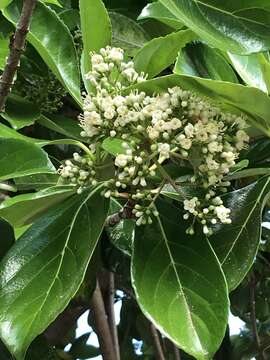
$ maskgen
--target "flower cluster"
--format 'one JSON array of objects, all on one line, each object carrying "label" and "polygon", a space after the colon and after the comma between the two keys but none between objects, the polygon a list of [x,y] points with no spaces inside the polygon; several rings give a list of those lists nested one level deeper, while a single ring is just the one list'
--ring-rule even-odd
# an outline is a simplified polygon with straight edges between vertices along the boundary
[{"label": "flower cluster", "polygon": [[[246,123],[244,117],[225,112],[189,91],[176,87],[167,89],[163,93],[151,95],[135,90],[126,91],[131,85],[133,90],[136,85],[146,79],[145,73],[139,74],[134,67],[134,62],[124,62],[124,53],[122,49],[108,47],[92,55],[92,71],[86,76],[96,91],[86,95],[84,103],[84,112],[80,117],[83,136],[97,148],[107,138],[122,140],[122,150],[114,157],[115,177],[106,183],[107,188],[104,192],[105,197],[125,195],[137,203],[133,212],[137,219],[137,225],[151,223],[151,216],[157,214],[153,204],[166,182],[170,180],[163,167],[168,160],[173,160],[181,164],[188,164],[194,171],[189,180],[192,185],[205,189],[204,199],[188,198],[184,201],[185,219],[192,217],[202,223],[204,233],[208,234],[212,230],[207,226],[220,222],[225,224],[230,223],[230,209],[226,208],[218,194],[224,192],[230,183],[223,179],[235,164],[240,152],[246,145],[249,139],[245,131]],[[92,164],[84,163],[81,170],[69,162],[61,170],[62,177],[70,178],[81,187],[95,183],[95,171]],[[158,174],[163,178],[157,188],[152,181]],[[194,231],[192,226],[187,230],[190,234]],[[78,164],[78,154],[75,160]]]}]

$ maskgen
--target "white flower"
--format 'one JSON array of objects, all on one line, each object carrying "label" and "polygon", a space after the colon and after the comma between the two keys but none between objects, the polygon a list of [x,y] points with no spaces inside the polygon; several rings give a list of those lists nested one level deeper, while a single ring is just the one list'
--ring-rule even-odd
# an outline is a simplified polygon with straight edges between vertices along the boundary
[{"label": "white flower", "polygon": [[115,165],[119,167],[123,167],[122,168],[126,166],[127,165],[130,158],[130,156],[124,154],[120,154],[116,156],[115,161]]},{"label": "white flower", "polygon": [[215,141],[212,142],[208,144],[208,149],[210,153],[221,152],[223,148],[223,146],[217,142]]},{"label": "white flower", "polygon": [[184,136],[184,138],[179,136],[178,139],[178,143],[179,141],[180,146],[186,150],[189,150],[191,148],[192,144],[192,143],[191,139],[185,138]]},{"label": "white flower", "polygon": [[169,158],[170,156],[170,145],[167,143],[159,143],[158,146],[158,150],[161,156],[165,158]]},{"label": "white flower", "polygon": [[108,57],[110,60],[115,62],[118,63],[122,62],[124,58],[124,53],[122,49],[120,48],[111,48],[108,53]]},{"label": "white flower", "polygon": [[189,213],[194,213],[196,206],[196,202],[199,200],[197,199],[199,198],[195,197],[189,200],[184,200],[184,208],[185,210],[191,212]]},{"label": "white flower", "polygon": [[193,137],[194,133],[194,128],[192,124],[190,122],[189,124],[185,126],[184,130],[187,137]]},{"label": "white flower", "polygon": [[219,205],[221,206],[216,206],[214,211],[219,219],[222,223],[227,224],[231,223],[231,221],[229,217],[231,210],[227,208],[223,205]]}]

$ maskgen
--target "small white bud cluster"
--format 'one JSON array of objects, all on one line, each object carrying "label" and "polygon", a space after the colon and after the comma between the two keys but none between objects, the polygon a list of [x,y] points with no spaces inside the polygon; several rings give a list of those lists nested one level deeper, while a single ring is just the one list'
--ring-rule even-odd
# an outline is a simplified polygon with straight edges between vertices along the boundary
[{"label": "small white bud cluster", "polygon": [[71,183],[78,186],[77,193],[80,194],[85,186],[95,186],[97,183],[96,176],[96,172],[93,161],[81,156],[77,153],[73,153],[73,161],[69,160],[65,161],[64,165],[60,166],[59,170],[58,170],[60,174],[62,179],[66,180]]},{"label": "small white bud cluster", "polygon": [[[230,223],[230,209],[225,208],[218,192],[226,192],[230,183],[223,180],[235,163],[240,151],[246,146],[249,138],[245,131],[246,123],[244,117],[224,112],[193,93],[177,87],[169,88],[166,92],[149,96],[144,93],[134,90],[127,94],[123,91],[129,86],[145,80],[145,75],[136,73],[133,61],[125,62],[123,49],[107,47],[98,54],[92,53],[92,70],[87,76],[95,89],[94,93],[86,95],[84,102],[84,113],[80,117],[80,122],[83,129],[82,136],[86,137],[93,144],[101,144],[103,140],[109,137],[123,140],[123,150],[114,158],[115,170],[115,177],[107,182],[107,188],[104,192],[104,197],[119,196],[124,193],[137,204],[134,210],[138,225],[152,222],[150,217],[154,214],[153,203],[161,188],[155,189],[152,180],[160,172],[160,168],[164,162],[173,159],[193,168],[194,174],[190,179],[191,184],[205,188],[205,196],[202,200],[195,197],[184,200],[185,219],[192,217],[201,223],[205,234],[211,233],[209,226],[218,222],[226,224]],[[84,173],[80,176],[74,175],[73,167],[69,163],[61,169],[61,177],[67,177],[78,183],[82,188]],[[91,170],[85,179],[86,185],[94,182],[94,164],[89,165]],[[187,231],[191,234],[195,231],[192,225]]]}]

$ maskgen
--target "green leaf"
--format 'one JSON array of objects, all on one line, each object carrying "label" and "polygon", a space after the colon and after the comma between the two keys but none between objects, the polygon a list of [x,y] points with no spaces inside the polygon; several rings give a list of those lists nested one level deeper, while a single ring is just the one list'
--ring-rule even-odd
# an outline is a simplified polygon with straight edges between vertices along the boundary
[{"label": "green leaf", "polygon": [[206,79],[184,75],[170,75],[146,81],[127,89],[126,91],[136,88],[147,93],[158,93],[166,91],[169,87],[179,86],[187,90],[193,91],[212,100],[216,103],[229,106],[230,110],[234,110],[238,113],[241,111],[249,116],[248,121],[255,127],[259,129],[268,136],[270,136],[270,125],[269,121],[270,105],[270,99],[265,93],[258,89],[246,86],[221,81]]},{"label": "green leaf", "polygon": [[[0,70],[3,70],[6,64],[6,60],[9,52],[9,40],[1,37],[0,35]],[[1,9],[1,5],[0,7]]]},{"label": "green leaf", "polygon": [[212,46],[222,50],[242,54],[246,54],[264,51],[270,49],[270,28],[267,16],[259,16],[263,13],[267,15],[267,11],[261,8],[259,13],[255,12],[246,12],[237,5],[238,1],[235,1],[237,9],[231,10],[226,1],[214,0],[159,0],[175,16],[188,27],[200,36],[204,40],[205,40]]},{"label": "green leaf", "polygon": [[172,205],[164,203],[158,206],[160,216],[150,225],[142,226],[137,228],[135,233],[134,250],[132,258],[132,279],[137,299],[142,310],[145,314],[163,334],[174,342],[183,350],[197,359],[210,359],[218,348],[224,335],[227,324],[228,308],[229,304],[225,279],[216,257],[206,238],[202,236],[191,237],[185,233],[186,225],[179,214],[179,210]]},{"label": "green leaf", "polygon": [[262,211],[266,197],[269,193],[270,189],[270,177],[266,176],[255,182],[241,189],[235,191],[223,197],[224,205],[231,209],[231,214],[232,224],[228,225],[218,225],[213,235],[210,239],[212,245],[219,259],[226,277],[229,289],[232,290],[238,286],[245,276],[254,262],[260,241],[261,231],[261,225]]},{"label": "green leaf", "polygon": [[1,155],[0,160],[0,180],[4,180],[26,175],[36,174],[41,173],[54,173],[55,169],[49,159],[47,154],[38,146],[26,141],[17,139],[10,139],[0,138],[0,151]]},{"label": "green leaf", "polygon": [[38,121],[39,124],[56,132],[64,135],[70,138],[72,138],[81,141],[85,141],[85,137],[84,139],[80,134],[82,130],[77,121],[73,119],[65,117],[61,115],[55,115],[49,114],[51,115],[41,115]]},{"label": "green leaf", "polygon": [[266,83],[264,77],[260,62],[260,58],[265,56],[262,54],[254,54],[243,56],[245,55],[240,55],[229,53],[228,52],[228,56],[230,60],[232,65],[235,69],[239,75],[247,85],[255,87],[267,93],[268,92]]},{"label": "green leaf", "polygon": [[126,149],[123,147],[123,143],[127,142],[126,141],[116,138],[106,138],[102,143],[102,148],[109,153],[115,156],[119,154],[124,154],[126,153]]},{"label": "green leaf", "polygon": [[76,192],[73,186],[54,186],[49,188],[41,190],[35,193],[22,194],[8,199],[4,201],[0,204],[0,216],[2,217],[15,227],[20,227],[31,223],[38,218],[51,207],[59,203]]},{"label": "green leaf", "polygon": [[151,3],[146,6],[142,11],[138,18],[138,20],[142,20],[153,19],[157,20],[177,30],[181,29],[183,26],[182,22],[179,21],[176,16],[175,16],[163,5],[158,1],[157,2]]},{"label": "green leaf", "polygon": [[37,174],[19,177],[14,179],[16,186],[19,190],[39,190],[48,188],[56,185],[59,179],[59,175],[58,173],[50,174],[44,174],[40,173],[42,174]]},{"label": "green leaf", "polygon": [[1,263],[0,272],[0,309],[0,335],[11,353],[15,355],[17,360],[22,360],[29,345],[36,336],[44,331],[47,327],[66,306],[77,291],[83,280],[86,270],[99,238],[107,215],[108,203],[100,194],[100,186],[89,193],[85,193],[79,196],[76,195],[51,209],[30,228],[25,232],[8,253]]},{"label": "green leaf", "polygon": [[40,113],[36,106],[28,101],[19,96],[13,94],[8,97],[5,108],[5,112],[2,112],[1,115],[5,120],[9,122],[12,127],[16,130],[18,130],[26,126],[32,125],[39,117]]},{"label": "green leaf", "polygon": [[13,0],[1,0],[0,5],[0,10],[1,10],[8,6]]},{"label": "green leaf", "polygon": [[112,44],[113,46],[122,48],[131,56],[135,55],[138,50],[142,48],[147,41],[149,41],[149,36],[142,27],[133,20],[126,16],[115,12],[109,12],[110,19],[112,26]]},{"label": "green leaf", "polygon": [[[83,65],[82,67],[83,71],[83,76],[91,70],[90,51],[99,51],[103,47],[110,45],[111,41],[111,26],[110,19],[107,12],[102,0],[80,0],[79,3],[80,9],[81,25],[82,37],[83,39],[84,55],[82,59]],[[89,82],[86,81],[87,91],[91,90]]]},{"label": "green leaf", "polygon": [[86,343],[89,337],[90,333],[86,333],[75,340],[69,352],[76,360],[78,358],[82,360],[96,357],[100,355],[100,349]]},{"label": "green leaf", "polygon": [[9,223],[8,223],[4,220],[0,218],[0,236],[1,240],[0,255],[0,259],[2,259],[4,255],[5,255],[15,242],[14,230],[13,229]]},{"label": "green leaf", "polygon": [[62,7],[62,6],[59,2],[58,0],[41,0],[42,2],[50,4],[60,6],[58,7]]},{"label": "green leaf", "polygon": [[[26,141],[28,141],[33,143],[37,143],[40,141],[37,139],[31,138],[21,134],[13,129],[1,123],[0,124],[0,138],[7,138],[20,139]],[[42,140],[41,140],[42,142],[44,141]]]},{"label": "green leaf", "polygon": [[202,43],[197,43],[193,44],[190,44],[180,51],[174,68],[174,73],[178,74],[182,74],[189,75],[218,80],[229,81],[229,82],[238,83],[238,80],[234,72],[229,64],[221,54],[216,50]]},{"label": "green leaf", "polygon": [[[81,105],[80,82],[80,78],[79,69],[75,47],[73,39],[67,27],[60,19],[55,12],[45,5],[39,2],[38,1],[31,23],[30,30],[27,37],[29,42],[33,45],[45,62],[62,84],[69,92],[79,105]],[[15,25],[18,21],[20,14],[21,4],[21,0],[14,0],[9,6],[2,11],[3,15],[12,23]]]},{"label": "green leaf", "polygon": [[196,35],[192,31],[188,30],[183,30],[168,35],[163,37],[155,38],[147,43],[136,55],[134,59],[135,67],[138,72],[143,72],[147,74],[151,78],[158,74],[172,64],[175,60],[180,49],[186,45],[189,42],[195,39]]}]

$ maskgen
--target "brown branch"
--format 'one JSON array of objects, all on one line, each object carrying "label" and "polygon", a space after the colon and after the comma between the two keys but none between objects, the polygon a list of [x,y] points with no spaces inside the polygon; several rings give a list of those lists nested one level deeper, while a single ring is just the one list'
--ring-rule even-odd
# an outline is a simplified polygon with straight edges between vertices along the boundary
[{"label": "brown branch", "polygon": [[122,220],[126,219],[130,219],[134,218],[134,214],[132,212],[134,206],[134,202],[132,201],[128,201],[126,205],[118,212],[109,216],[106,221],[105,226],[110,227],[112,227],[116,225]]},{"label": "brown branch", "polygon": [[174,344],[173,343],[174,356],[175,360],[181,360],[181,357],[180,352],[176,345]]},{"label": "brown branch", "polygon": [[155,352],[155,356],[156,360],[165,360],[165,358],[162,347],[160,341],[159,335],[157,330],[153,324],[151,322],[150,327],[150,328],[153,340]]},{"label": "brown branch", "polygon": [[115,282],[114,273],[112,272],[108,272],[109,283],[108,302],[108,319],[113,341],[117,360],[120,360],[120,352],[118,335],[116,322],[115,319],[114,303],[115,291]]},{"label": "brown branch", "polygon": [[253,273],[251,277],[250,284],[250,306],[251,310],[250,313],[250,317],[253,335],[255,341],[257,346],[258,351],[260,355],[260,358],[264,360],[268,360],[267,359],[263,350],[262,350],[260,337],[258,332],[256,314],[256,302],[255,297],[256,279]]},{"label": "brown branch", "polygon": [[3,72],[2,76],[0,80],[0,112],[4,110],[5,103],[8,95],[13,84],[14,77],[19,66],[20,59],[21,55],[25,48],[26,37],[29,30],[29,27],[32,15],[37,2],[37,0],[24,0],[21,15],[18,23],[16,27],[15,33],[10,42],[10,50],[6,65]]},{"label": "brown branch", "polygon": [[92,297],[90,304],[97,333],[98,339],[103,360],[117,360],[115,353],[114,348],[113,342],[105,309],[102,294],[97,280],[97,285]]}]

